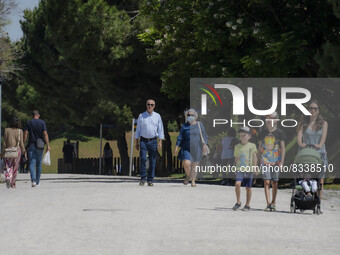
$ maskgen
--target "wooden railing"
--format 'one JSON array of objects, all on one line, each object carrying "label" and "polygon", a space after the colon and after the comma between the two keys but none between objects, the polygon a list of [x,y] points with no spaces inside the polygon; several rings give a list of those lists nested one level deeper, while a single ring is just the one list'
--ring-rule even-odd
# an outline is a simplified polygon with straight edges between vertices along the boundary
[{"label": "wooden railing", "polygon": [[[58,173],[82,174],[99,175],[99,158],[79,158],[73,159],[73,162],[69,164],[64,163],[64,159],[59,157],[58,162]],[[104,159],[102,159],[102,168],[101,175],[121,175],[121,161],[120,157],[113,157],[113,167],[108,172],[105,166]],[[182,162],[178,160],[179,159],[174,155],[172,162],[172,168],[167,172],[172,173],[184,173],[184,168],[183,170]],[[133,170],[132,175],[137,175],[140,171],[140,157],[133,157]],[[163,165],[168,169],[167,160]],[[147,165],[148,168],[148,162]]]}]

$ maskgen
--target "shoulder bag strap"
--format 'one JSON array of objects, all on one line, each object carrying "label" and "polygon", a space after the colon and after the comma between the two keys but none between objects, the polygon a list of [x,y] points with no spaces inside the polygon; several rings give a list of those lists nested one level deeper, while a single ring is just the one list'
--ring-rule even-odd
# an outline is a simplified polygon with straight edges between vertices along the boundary
[{"label": "shoulder bag strap", "polygon": [[202,133],[201,129],[200,122],[198,122],[199,132],[200,130],[200,135],[202,142],[202,144],[206,144],[205,143]]}]

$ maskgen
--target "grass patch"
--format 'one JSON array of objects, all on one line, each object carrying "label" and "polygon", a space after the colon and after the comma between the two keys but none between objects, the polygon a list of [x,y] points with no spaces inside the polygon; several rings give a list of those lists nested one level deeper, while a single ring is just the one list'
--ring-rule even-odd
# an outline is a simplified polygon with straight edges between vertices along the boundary
[{"label": "grass patch", "polygon": [[185,174],[183,173],[184,174],[175,173],[177,174],[172,174],[168,177],[176,179],[182,178],[185,178]]},{"label": "grass patch", "polygon": [[340,190],[340,184],[326,184],[325,186],[324,184],[324,189],[327,190]]},{"label": "grass patch", "polygon": [[[92,137],[81,135],[82,136],[77,135],[73,135],[68,133],[63,134],[65,135],[61,135],[54,139],[50,141],[51,153],[51,166],[47,166],[43,165],[43,173],[57,173],[58,165],[58,158],[63,158],[63,154],[62,150],[64,141],[69,139],[73,142],[79,139],[79,158],[99,158],[100,148],[100,141],[99,137]],[[119,151],[117,145],[117,141],[106,141],[104,138],[103,140],[102,149],[106,142],[109,142],[111,147],[113,151],[113,157],[119,157]],[[172,144],[172,152],[174,152],[176,141],[179,132],[169,132]],[[130,156],[131,131],[126,134],[126,139],[128,147],[128,152]],[[140,152],[133,148],[133,156],[138,157]]]}]

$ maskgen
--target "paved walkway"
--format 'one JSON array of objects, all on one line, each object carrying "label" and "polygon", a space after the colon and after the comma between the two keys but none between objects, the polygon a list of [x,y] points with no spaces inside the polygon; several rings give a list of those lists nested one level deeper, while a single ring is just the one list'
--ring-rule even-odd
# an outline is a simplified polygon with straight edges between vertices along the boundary
[{"label": "paved walkway", "polygon": [[[28,174],[21,174],[16,189],[7,190],[4,184],[0,184],[0,236],[1,254],[29,255],[72,254],[134,254],[289,254],[338,254],[340,247],[340,193],[336,191],[325,191],[322,209],[324,213],[318,216],[309,211],[295,214],[289,214],[290,190],[279,190],[277,205],[278,212],[264,212],[265,202],[263,188],[254,188],[251,212],[235,211],[230,210],[236,201],[233,187],[200,184],[195,188],[162,179],[156,180],[154,187],[138,187],[138,179],[127,177],[107,177],[79,175],[43,175],[41,187],[31,188]],[[241,198],[245,203],[245,190],[242,188]]]}]

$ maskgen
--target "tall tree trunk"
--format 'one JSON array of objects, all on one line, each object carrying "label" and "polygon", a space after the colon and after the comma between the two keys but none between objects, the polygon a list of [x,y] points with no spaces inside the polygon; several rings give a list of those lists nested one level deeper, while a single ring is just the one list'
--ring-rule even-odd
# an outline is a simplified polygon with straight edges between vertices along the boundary
[{"label": "tall tree trunk", "polygon": [[[156,172],[157,176],[161,176],[164,177],[169,175],[169,173],[172,169],[172,158],[171,145],[171,141],[170,136],[168,130],[168,120],[163,120],[163,125],[165,138],[165,142],[163,139],[162,146],[162,156],[161,158],[159,154],[158,156],[156,166]],[[167,166],[166,163],[166,158],[167,160]],[[169,157],[170,154],[170,159]]]},{"label": "tall tree trunk", "polygon": [[119,151],[120,154],[122,171],[121,170],[122,175],[129,175],[129,162],[128,149],[125,135],[125,131],[123,131],[118,135],[117,140],[117,144]]},{"label": "tall tree trunk", "polygon": [[166,170],[167,168],[167,173],[170,173],[172,170],[172,147],[171,138],[169,134],[168,127],[168,121],[166,121],[166,123],[164,127],[165,139],[166,153],[167,163]]}]

